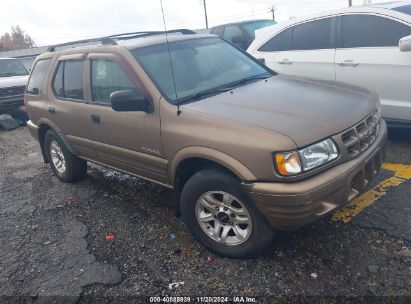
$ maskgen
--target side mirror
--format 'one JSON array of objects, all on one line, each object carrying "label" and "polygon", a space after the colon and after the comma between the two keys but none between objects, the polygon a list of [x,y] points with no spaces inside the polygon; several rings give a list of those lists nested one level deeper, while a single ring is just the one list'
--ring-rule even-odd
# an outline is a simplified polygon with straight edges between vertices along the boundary
[{"label": "side mirror", "polygon": [[114,111],[123,112],[140,111],[149,113],[153,112],[153,104],[146,97],[142,96],[133,90],[124,90],[120,91],[116,91],[110,94],[110,98],[111,106]]},{"label": "side mirror", "polygon": [[411,34],[410,36],[402,37],[404,38],[400,39],[399,44],[400,51],[404,52],[408,52],[411,51]]}]

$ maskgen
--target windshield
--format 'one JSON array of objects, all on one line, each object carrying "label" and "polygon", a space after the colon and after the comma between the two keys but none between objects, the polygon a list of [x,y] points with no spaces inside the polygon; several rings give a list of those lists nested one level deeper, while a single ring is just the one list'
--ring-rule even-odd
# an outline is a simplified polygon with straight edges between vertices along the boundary
[{"label": "windshield", "polygon": [[269,26],[274,25],[275,23],[274,21],[268,20],[262,20],[260,21],[259,21],[248,23],[243,26],[244,28],[250,36],[254,39],[255,39],[255,32],[259,29]]},{"label": "windshield", "polygon": [[26,69],[20,61],[15,59],[1,59],[0,62],[0,77],[6,77],[15,76],[28,75],[28,71]]},{"label": "windshield", "polygon": [[[167,44],[158,45],[132,50],[132,53],[142,66],[164,96],[171,102],[176,104],[183,100],[213,89],[221,89],[229,86],[244,79],[255,77],[271,76],[272,72],[254,61],[234,47],[217,37],[207,38],[195,39],[173,42],[169,44],[170,50],[170,56],[169,56]],[[171,72],[170,57],[172,64],[172,70]]]}]

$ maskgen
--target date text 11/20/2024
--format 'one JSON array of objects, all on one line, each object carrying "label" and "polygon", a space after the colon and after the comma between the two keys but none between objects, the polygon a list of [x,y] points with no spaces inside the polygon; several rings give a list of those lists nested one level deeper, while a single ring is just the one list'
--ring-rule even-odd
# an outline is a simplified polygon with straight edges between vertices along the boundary
[{"label": "date text 11/20/2024", "polygon": [[211,296],[213,297],[203,296],[196,297],[184,296],[172,296],[168,297],[165,296],[161,297],[150,297],[149,299],[150,303],[257,303],[256,297],[233,296],[235,297],[219,297]]}]

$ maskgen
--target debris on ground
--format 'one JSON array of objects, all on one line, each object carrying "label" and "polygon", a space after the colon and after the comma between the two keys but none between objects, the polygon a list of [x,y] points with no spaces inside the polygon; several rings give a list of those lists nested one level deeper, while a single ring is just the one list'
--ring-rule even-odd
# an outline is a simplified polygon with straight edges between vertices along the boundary
[{"label": "debris on ground", "polygon": [[210,256],[208,256],[207,261],[206,260],[207,264],[212,264],[214,261],[214,259]]},{"label": "debris on ground", "polygon": [[378,273],[379,267],[376,265],[369,265],[368,268],[369,272],[372,273]]},{"label": "debris on ground", "polygon": [[411,257],[411,250],[407,249],[403,250],[402,249],[399,253],[400,256],[409,257]]},{"label": "debris on ground", "polygon": [[316,273],[311,273],[311,277],[314,279],[317,279],[318,278],[318,274]]},{"label": "debris on ground", "polygon": [[6,114],[2,114],[1,116],[0,114],[0,129],[7,131],[15,129],[19,127],[19,123],[10,115]]},{"label": "debris on ground", "polygon": [[171,290],[177,288],[181,285],[184,285],[185,283],[183,280],[182,282],[178,282],[172,283],[169,284],[169,289]]},{"label": "debris on ground", "polygon": [[66,201],[70,202],[74,200],[75,200],[75,196],[73,195],[72,195],[68,197],[67,196]]},{"label": "debris on ground", "polygon": [[109,234],[105,236],[105,239],[111,241],[115,240],[115,235],[113,234]]},{"label": "debris on ground", "polygon": [[173,241],[176,239],[176,235],[172,233],[169,234],[169,239]]}]

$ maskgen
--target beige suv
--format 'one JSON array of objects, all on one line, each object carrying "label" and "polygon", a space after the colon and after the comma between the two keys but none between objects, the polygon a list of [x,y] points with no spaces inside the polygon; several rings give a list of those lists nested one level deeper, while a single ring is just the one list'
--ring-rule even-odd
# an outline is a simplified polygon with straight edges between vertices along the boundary
[{"label": "beige suv", "polygon": [[313,222],[346,204],[364,190],[380,169],[383,158],[383,147],[386,137],[386,124],[380,117],[379,100],[375,93],[365,89],[341,83],[278,75],[232,45],[214,35],[194,35],[182,30],[182,34],[137,33],[104,38],[101,43],[58,51],[53,48],[36,59],[25,97],[26,106],[31,120],[27,123],[31,134],[39,141],[45,162],[49,163],[57,177],[65,182],[74,182],[86,176],[87,160],[152,181],[175,191],[177,211],[182,213],[185,224],[197,240],[214,252],[226,257],[251,257],[270,246],[277,229],[294,229]]}]

